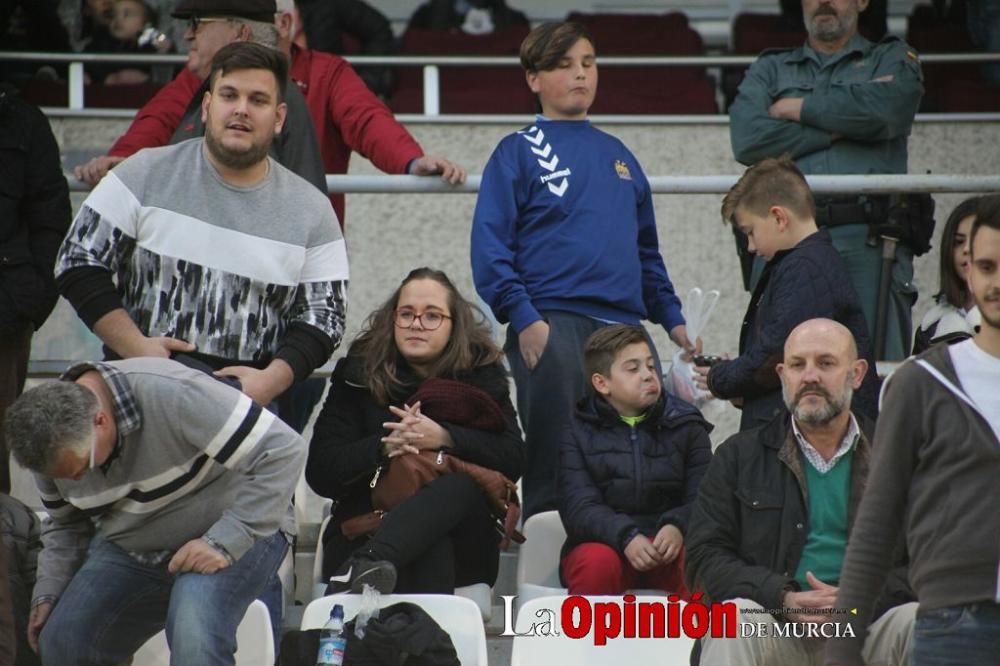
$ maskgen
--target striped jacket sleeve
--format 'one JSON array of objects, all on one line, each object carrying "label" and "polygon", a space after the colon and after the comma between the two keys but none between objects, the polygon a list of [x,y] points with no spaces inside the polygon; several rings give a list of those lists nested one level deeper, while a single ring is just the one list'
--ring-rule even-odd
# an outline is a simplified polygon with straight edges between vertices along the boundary
[{"label": "striped jacket sleeve", "polygon": [[245,395],[207,375],[198,374],[186,380],[184,390],[178,392],[176,407],[182,435],[190,445],[203,449],[208,456],[231,472],[242,476],[235,499],[205,535],[223,548],[237,560],[259,539],[270,535],[277,531],[289,509],[294,488],[304,469],[307,448],[304,440],[271,412],[263,408]]},{"label": "striped jacket sleeve", "polygon": [[36,483],[43,506],[49,514],[43,525],[41,537],[43,548],[39,555],[36,582],[32,595],[33,601],[45,597],[55,599],[59,597],[83,562],[94,531],[93,523],[88,516],[67,502],[51,479],[39,474],[35,474]]}]

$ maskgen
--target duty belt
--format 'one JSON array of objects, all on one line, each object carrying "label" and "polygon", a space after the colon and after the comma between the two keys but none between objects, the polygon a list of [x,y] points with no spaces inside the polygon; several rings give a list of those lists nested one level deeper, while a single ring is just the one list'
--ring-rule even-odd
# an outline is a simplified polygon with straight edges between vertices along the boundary
[{"label": "duty belt", "polygon": [[850,196],[848,197],[817,197],[815,201],[816,207],[816,221],[818,226],[825,227],[832,227],[856,224],[878,224],[884,222],[887,212],[887,196]]}]

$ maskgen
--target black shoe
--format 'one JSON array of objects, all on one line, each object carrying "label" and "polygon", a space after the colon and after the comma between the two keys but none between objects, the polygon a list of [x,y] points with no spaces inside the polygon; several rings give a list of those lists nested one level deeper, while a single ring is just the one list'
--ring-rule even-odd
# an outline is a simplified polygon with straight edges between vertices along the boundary
[{"label": "black shoe", "polygon": [[367,584],[382,594],[389,594],[394,590],[397,579],[397,572],[395,567],[390,561],[351,557],[340,570],[346,573],[330,576],[326,594],[334,594],[348,592],[360,594],[363,590],[363,586]]}]

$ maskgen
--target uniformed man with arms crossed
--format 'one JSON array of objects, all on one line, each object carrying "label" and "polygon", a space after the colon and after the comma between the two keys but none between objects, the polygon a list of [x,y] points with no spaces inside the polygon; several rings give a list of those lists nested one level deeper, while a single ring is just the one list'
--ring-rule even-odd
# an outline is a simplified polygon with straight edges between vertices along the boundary
[{"label": "uniformed man with arms crossed", "polygon": [[[804,174],[898,174],[907,172],[907,140],[924,90],[917,54],[901,39],[888,35],[875,44],[858,34],[858,15],[867,8],[870,0],[801,0],[808,39],[800,48],[767,51],[751,66],[730,110],[731,142],[736,160],[749,166],[764,158],[790,154]],[[880,249],[884,229],[879,226],[889,222],[891,202],[888,197],[841,196],[817,197],[817,223],[829,228],[835,246],[845,259],[874,340],[883,262]],[[911,337],[911,308],[916,294],[911,284],[913,250],[923,244],[903,233],[892,259],[892,280],[885,314],[884,345],[876,350],[876,358],[894,360],[905,358]],[[923,220],[914,200],[906,206],[898,205],[895,212],[906,210]],[[893,219],[912,219],[895,214]]]}]

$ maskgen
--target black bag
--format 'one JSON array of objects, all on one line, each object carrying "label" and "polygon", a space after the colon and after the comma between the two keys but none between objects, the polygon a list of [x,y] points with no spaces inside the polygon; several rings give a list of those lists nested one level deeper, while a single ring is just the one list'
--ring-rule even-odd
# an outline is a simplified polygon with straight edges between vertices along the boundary
[{"label": "black bag", "polygon": [[910,193],[889,196],[887,216],[886,222],[873,228],[876,234],[889,236],[898,239],[913,251],[914,256],[921,256],[930,250],[935,224],[934,214],[935,202],[932,196],[926,193]]},{"label": "black bag", "polygon": [[[372,617],[366,626],[364,639],[359,639],[354,635],[355,620],[348,621],[343,629],[347,638],[344,666],[460,666],[454,646],[449,635],[420,606],[402,601],[379,610],[379,618]],[[281,642],[279,666],[315,666],[318,651],[320,629],[287,632]]]}]

